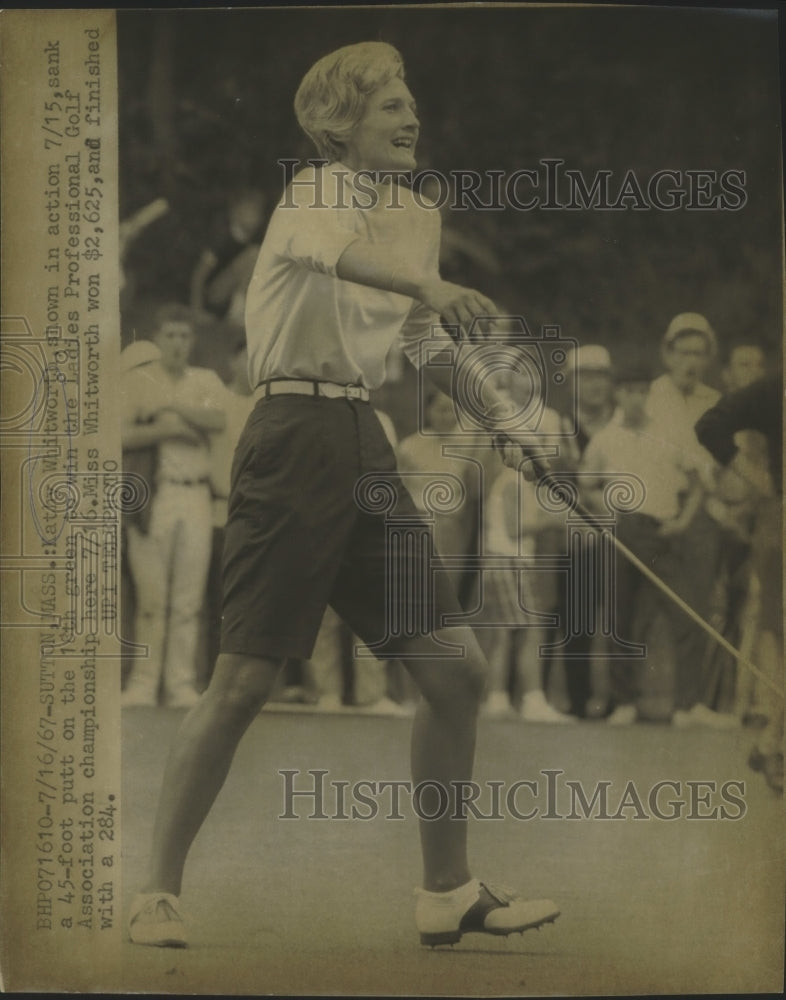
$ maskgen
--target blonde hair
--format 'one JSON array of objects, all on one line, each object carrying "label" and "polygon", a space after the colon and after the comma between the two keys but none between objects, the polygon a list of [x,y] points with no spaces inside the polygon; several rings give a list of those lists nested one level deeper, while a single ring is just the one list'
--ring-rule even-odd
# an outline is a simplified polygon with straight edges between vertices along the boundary
[{"label": "blonde hair", "polygon": [[343,47],[327,55],[314,64],[304,77],[295,96],[294,105],[298,123],[315,144],[321,156],[332,162],[340,157],[343,143],[361,119],[368,96],[374,91],[396,77],[404,79],[403,59],[393,46],[382,42],[365,42]]}]

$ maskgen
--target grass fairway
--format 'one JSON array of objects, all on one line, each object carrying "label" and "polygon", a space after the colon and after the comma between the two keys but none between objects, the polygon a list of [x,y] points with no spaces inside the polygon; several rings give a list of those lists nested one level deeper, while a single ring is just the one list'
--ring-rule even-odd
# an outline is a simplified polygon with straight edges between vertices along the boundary
[{"label": "grass fairway", "polygon": [[[455,948],[427,949],[420,945],[413,923],[413,889],[420,881],[417,823],[406,798],[402,798],[402,820],[387,819],[390,796],[379,796],[379,814],[370,820],[308,820],[309,802],[299,799],[293,807],[304,819],[285,821],[282,770],[327,769],[327,781],[391,780],[408,778],[408,719],[266,712],[255,721],[239,749],[232,772],[190,855],[182,899],[190,923],[191,947],[183,952],[124,945],[124,988],[130,991],[279,994],[517,995],[781,991],[784,930],[783,802],[745,764],[752,737],[748,731],[712,732],[642,724],[623,731],[592,722],[569,727],[480,720],[476,781],[538,780],[539,796],[524,788],[515,800],[521,813],[540,807],[538,818],[471,821],[471,862],[476,875],[555,900],[563,913],[554,925],[507,938],[468,934]],[[165,753],[183,713],[139,708],[124,713],[124,904],[141,881]],[[560,770],[556,813],[570,814],[568,780],[581,782],[588,795],[600,781],[608,781],[609,814],[616,811],[627,782],[632,780],[648,814],[647,795],[658,780],[681,781],[679,795],[667,788],[658,796],[663,813],[675,798],[687,802],[680,819],[636,818],[634,805],[619,820],[542,818],[547,805],[545,770]],[[744,781],[743,810],[700,788],[696,814],[724,805],[738,820],[690,819],[690,781]],[[336,813],[335,792],[326,785],[325,812]],[[298,788],[312,780],[301,772]]]}]

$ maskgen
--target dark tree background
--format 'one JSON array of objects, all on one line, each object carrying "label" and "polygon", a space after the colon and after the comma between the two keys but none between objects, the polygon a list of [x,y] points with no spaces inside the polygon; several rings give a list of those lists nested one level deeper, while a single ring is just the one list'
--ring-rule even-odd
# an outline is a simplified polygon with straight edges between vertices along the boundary
[{"label": "dark tree background", "polygon": [[135,302],[187,297],[190,270],[229,192],[247,184],[263,187],[273,201],[281,192],[283,174],[277,159],[315,155],[293,118],[292,99],[301,77],[316,59],[340,45],[373,38],[390,42],[403,53],[409,85],[419,102],[422,130],[418,159],[420,167],[514,171],[554,156],[589,179],[598,168],[612,170],[617,185],[631,168],[645,181],[656,169],[745,170],[748,203],[739,211],[520,211],[455,213],[450,222],[462,235],[492,248],[501,264],[496,274],[478,274],[477,282],[509,310],[523,313],[534,330],[542,323],[561,323],[565,334],[619,348],[637,345],[652,355],[671,315],[686,310],[706,313],[724,342],[753,335],[779,357],[781,330],[781,221],[780,130],[777,29],[773,13],[665,8],[485,8],[476,9],[309,9],[119,14],[121,214],[126,216],[157,196],[166,195],[173,209],[140,238],[128,258],[135,281]]}]

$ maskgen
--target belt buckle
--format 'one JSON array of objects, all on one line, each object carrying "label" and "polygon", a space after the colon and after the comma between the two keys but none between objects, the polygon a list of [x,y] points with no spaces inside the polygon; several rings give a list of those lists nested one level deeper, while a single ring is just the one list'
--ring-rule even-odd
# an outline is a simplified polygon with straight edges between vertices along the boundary
[{"label": "belt buckle", "polygon": [[353,400],[362,399],[363,390],[361,385],[349,385],[345,387],[346,398]]}]

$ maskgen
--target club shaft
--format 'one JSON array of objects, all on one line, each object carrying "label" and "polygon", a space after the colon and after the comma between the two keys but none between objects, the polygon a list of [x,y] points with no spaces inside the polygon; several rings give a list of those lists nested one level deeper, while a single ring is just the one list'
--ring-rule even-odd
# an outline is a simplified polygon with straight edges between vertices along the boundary
[{"label": "club shaft", "polygon": [[[743,667],[751,672],[779,698],[783,700],[784,692],[777,684],[738,650],[629,549],[614,533],[598,523],[594,517],[579,503],[571,498],[570,507],[585,523],[611,539],[616,550],[635,567],[656,587],[725,650]],[[546,480],[555,490],[564,490],[564,486],[547,473],[539,475],[541,480]]]}]

